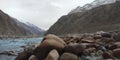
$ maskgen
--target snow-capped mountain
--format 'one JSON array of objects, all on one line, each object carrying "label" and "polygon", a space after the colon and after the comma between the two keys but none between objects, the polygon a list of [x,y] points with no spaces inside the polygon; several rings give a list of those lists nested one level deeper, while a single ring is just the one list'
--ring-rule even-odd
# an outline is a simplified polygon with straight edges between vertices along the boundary
[{"label": "snow-capped mountain", "polygon": [[114,3],[117,1],[120,1],[120,0],[96,0],[91,3],[87,4],[82,7],[79,6],[71,11],[69,14],[80,12],[85,12],[83,11],[89,10],[93,8],[98,7],[98,6],[107,4]]},{"label": "snow-capped mountain", "polygon": [[29,26],[31,29],[32,30],[34,31],[32,32],[36,32],[36,35],[37,33],[42,35],[43,33],[44,35],[45,30],[41,29],[33,24],[32,24],[28,22],[24,23]]}]

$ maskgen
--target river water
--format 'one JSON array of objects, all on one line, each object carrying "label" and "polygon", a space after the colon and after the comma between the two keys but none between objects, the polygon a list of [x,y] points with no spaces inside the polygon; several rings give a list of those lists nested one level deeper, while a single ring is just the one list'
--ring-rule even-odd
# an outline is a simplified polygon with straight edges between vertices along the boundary
[{"label": "river water", "polygon": [[[6,51],[13,51],[18,53],[19,52],[23,51],[22,45],[23,46],[25,46],[30,43],[39,44],[42,40],[42,38],[27,38],[23,39],[6,39],[0,40],[0,53]],[[0,60],[14,60],[16,56],[12,56],[8,55],[0,54]]]}]

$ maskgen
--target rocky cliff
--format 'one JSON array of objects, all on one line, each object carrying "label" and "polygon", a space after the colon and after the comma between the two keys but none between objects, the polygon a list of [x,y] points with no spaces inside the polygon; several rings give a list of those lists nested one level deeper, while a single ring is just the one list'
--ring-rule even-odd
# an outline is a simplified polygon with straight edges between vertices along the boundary
[{"label": "rocky cliff", "polygon": [[101,31],[108,31],[119,30],[120,28],[120,13],[119,15],[120,11],[120,2],[118,1],[116,1],[116,2],[108,4],[102,5],[101,5],[97,7],[92,8],[92,9],[81,12],[74,13],[63,16],[53,25],[52,25],[48,31],[47,30],[47,34],[50,33],[58,35],[74,34],[79,33],[83,33],[87,32],[86,33],[99,31],[103,30]]},{"label": "rocky cliff", "polygon": [[[39,36],[43,34],[41,33],[45,31],[40,31],[40,30],[38,27],[37,30],[33,28],[35,27],[31,27],[31,26],[21,22],[16,19],[12,17],[11,17],[2,11],[0,9],[0,37],[16,37],[29,36]],[[38,31],[38,29],[39,29],[39,30]]]}]

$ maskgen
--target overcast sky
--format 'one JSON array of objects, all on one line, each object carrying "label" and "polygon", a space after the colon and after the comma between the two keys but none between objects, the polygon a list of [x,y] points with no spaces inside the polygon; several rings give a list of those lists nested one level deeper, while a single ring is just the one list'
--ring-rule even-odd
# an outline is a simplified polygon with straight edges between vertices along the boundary
[{"label": "overcast sky", "polygon": [[67,13],[70,12],[70,11],[78,6],[82,6],[93,1],[94,0],[0,0],[0,9],[4,11],[6,13],[13,17],[18,19],[19,20],[23,22],[29,22],[41,28],[46,30],[58,20],[58,18],[59,18],[63,15],[69,14]]}]

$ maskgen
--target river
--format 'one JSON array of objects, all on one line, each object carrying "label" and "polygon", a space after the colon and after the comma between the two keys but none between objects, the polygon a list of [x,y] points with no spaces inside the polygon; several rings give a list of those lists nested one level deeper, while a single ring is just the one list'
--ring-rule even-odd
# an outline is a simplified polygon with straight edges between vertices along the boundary
[{"label": "river", "polygon": [[[6,39],[0,40],[0,53],[6,51],[13,51],[17,53],[23,51],[22,45],[23,46],[25,46],[30,43],[39,44],[42,40],[42,38],[26,38],[24,39]],[[16,56],[7,55],[1,54],[0,55],[0,60],[14,60]]]}]

